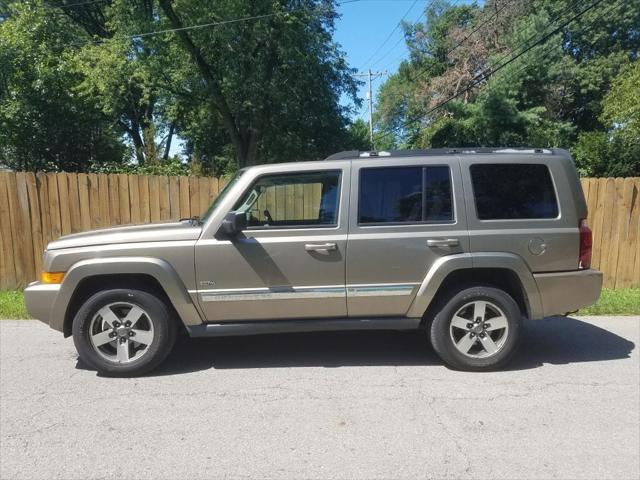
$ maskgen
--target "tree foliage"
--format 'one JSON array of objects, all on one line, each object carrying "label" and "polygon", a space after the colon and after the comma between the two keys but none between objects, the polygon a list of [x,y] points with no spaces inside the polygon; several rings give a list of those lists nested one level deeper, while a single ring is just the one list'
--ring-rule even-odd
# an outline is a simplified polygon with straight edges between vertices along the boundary
[{"label": "tree foliage", "polygon": [[[356,85],[339,47],[332,39],[336,13],[334,0],[228,0],[211,3],[201,0],[107,0],[99,2],[79,2],[72,0],[3,1],[0,11],[0,121],[4,127],[0,139],[1,161],[20,168],[85,170],[109,160],[119,162],[130,152],[138,166],[168,161],[171,141],[179,135],[191,160],[205,170],[216,174],[255,163],[319,158],[338,149],[348,147],[354,139],[350,130],[349,110],[339,102],[343,94],[355,99]],[[31,140],[37,134],[37,145]]]},{"label": "tree foliage", "polygon": [[481,146],[522,146],[571,148],[583,173],[591,175],[640,175],[638,116],[639,109],[637,61],[640,42],[640,0],[599,3],[585,14],[492,75],[487,74],[549,33],[587,5],[565,0],[540,0],[533,2],[502,0],[489,0],[482,6],[455,6],[440,2],[426,12],[427,22],[404,28],[411,56],[382,87],[376,109],[378,137],[404,147]]}]

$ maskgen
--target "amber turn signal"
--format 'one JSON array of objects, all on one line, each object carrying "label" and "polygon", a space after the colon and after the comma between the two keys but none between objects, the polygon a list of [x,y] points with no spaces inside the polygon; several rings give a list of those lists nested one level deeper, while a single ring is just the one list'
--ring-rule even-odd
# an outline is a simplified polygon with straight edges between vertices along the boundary
[{"label": "amber turn signal", "polygon": [[65,272],[41,272],[41,282],[48,284],[58,284],[62,283],[63,277],[64,279]]}]

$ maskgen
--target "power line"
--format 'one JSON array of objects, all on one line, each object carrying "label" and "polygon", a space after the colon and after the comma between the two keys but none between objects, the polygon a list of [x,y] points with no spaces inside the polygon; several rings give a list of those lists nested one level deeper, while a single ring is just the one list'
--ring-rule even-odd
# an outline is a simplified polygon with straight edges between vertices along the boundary
[{"label": "power line", "polygon": [[[592,29],[596,22],[603,18],[607,14],[619,6],[615,4],[622,0],[614,0],[612,4],[607,9],[597,16],[590,22],[586,25],[581,28],[581,32],[584,33]],[[510,75],[515,76],[531,66],[530,64],[525,64]],[[545,53],[549,52],[557,45],[552,44],[544,48],[540,53],[544,55]],[[595,45],[596,40],[587,43],[591,46]]]},{"label": "power line", "polygon": [[402,22],[408,15],[415,5],[417,4],[418,0],[413,0],[411,5],[399,21],[385,39],[380,45],[363,64],[368,65],[369,63],[377,54],[387,43],[400,26]]},{"label": "power line", "polygon": [[487,24],[495,17],[497,18],[498,14],[510,3],[516,0],[508,0],[488,18],[482,22],[474,29],[464,38],[458,43],[446,52],[444,56],[447,56],[458,48],[470,38],[485,25]]},{"label": "power line", "polygon": [[[405,39],[403,35],[386,53],[370,66],[373,67],[378,64],[392,52],[393,52],[398,45]],[[431,0],[429,4],[422,11],[420,15],[416,19],[413,23],[418,23],[425,14],[428,9],[434,4],[435,0]],[[458,1],[460,0],[455,0]]]},{"label": "power line", "polygon": [[382,139],[402,128],[406,128],[412,124],[423,119],[427,116],[470,90],[481,82],[487,79],[498,71],[510,64],[535,47],[547,41],[552,36],[559,32],[565,27],[604,1],[605,0],[597,0],[567,20],[550,32],[544,35],[534,43],[513,56],[505,62],[494,68],[489,72],[477,77],[464,89],[449,97],[436,105],[423,114],[383,134]]}]

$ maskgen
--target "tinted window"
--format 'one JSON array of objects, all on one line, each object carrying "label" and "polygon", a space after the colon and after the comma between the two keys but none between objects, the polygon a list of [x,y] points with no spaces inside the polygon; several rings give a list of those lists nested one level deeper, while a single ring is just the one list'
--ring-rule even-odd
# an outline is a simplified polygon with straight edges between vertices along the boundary
[{"label": "tinted window", "polygon": [[247,191],[233,209],[247,212],[247,222],[249,227],[278,227],[329,226],[337,224],[338,201],[340,178],[340,171],[325,171],[321,172],[302,172],[294,174],[285,174],[267,175],[259,178]]},{"label": "tinted window", "polygon": [[545,165],[513,164],[477,164],[470,167],[477,214],[478,218],[483,220],[496,219],[530,219],[553,218],[558,217],[558,206],[549,170]]},{"label": "tinted window", "polygon": [[445,166],[435,166],[431,167],[407,167],[373,168],[362,169],[360,175],[359,202],[359,223],[363,224],[374,223],[414,223],[451,221],[453,217],[452,210],[451,187],[449,168]]}]

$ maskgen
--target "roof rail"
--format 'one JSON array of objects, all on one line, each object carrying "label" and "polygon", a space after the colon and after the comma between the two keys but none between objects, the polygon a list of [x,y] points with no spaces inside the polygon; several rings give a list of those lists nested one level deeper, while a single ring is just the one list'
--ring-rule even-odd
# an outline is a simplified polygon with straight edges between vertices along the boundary
[{"label": "roof rail", "polygon": [[380,157],[401,157],[424,156],[438,156],[456,154],[484,154],[488,153],[505,154],[554,154],[553,149],[530,148],[524,147],[513,148],[505,147],[466,147],[464,148],[438,148],[419,150],[402,150],[380,151],[345,151],[336,153],[329,156],[324,160],[339,160],[365,158]]}]

